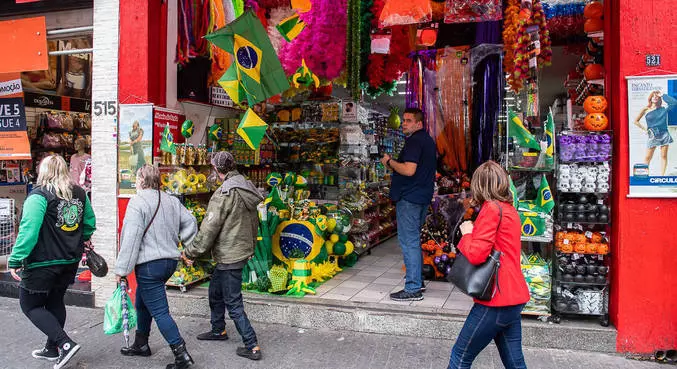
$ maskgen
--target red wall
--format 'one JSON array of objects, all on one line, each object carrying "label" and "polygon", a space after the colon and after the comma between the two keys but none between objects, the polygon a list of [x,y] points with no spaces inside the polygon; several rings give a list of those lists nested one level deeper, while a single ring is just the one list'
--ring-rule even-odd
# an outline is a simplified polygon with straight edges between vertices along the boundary
[{"label": "red wall", "polygon": [[[167,2],[155,1],[120,0],[120,14],[119,59],[118,71],[119,75],[118,98],[120,104],[151,103],[160,106],[164,106],[166,101],[166,86],[167,14]],[[128,202],[128,198],[119,198],[118,203],[119,230],[120,231]],[[135,279],[133,275],[129,279],[131,289],[135,288]]]},{"label": "red wall", "polygon": [[[667,8],[664,0],[614,0],[606,2],[611,14],[607,27],[605,46],[608,76],[608,88],[607,97],[611,97],[611,119],[615,137],[613,172],[613,198],[612,268],[611,320],[618,330],[617,348],[619,352],[649,353],[658,349],[677,348],[677,279],[673,273],[677,264],[676,232],[677,226],[677,199],[627,199],[629,182],[627,85],[625,77],[646,72],[653,69],[645,66],[645,55],[660,53],[663,70],[677,71],[677,48],[674,44],[677,31],[677,12]],[[655,74],[672,74],[653,70]]]}]

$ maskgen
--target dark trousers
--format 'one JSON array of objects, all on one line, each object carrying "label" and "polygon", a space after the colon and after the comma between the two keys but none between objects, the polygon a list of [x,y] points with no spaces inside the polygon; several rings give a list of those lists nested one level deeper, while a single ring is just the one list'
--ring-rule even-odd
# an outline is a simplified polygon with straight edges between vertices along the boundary
[{"label": "dark trousers", "polygon": [[[22,276],[25,280],[19,290],[19,299],[21,310],[38,329],[48,337],[45,347],[51,349],[59,347],[70,340],[63,328],[66,320],[66,310],[64,298],[68,285],[72,283],[77,271],[77,263],[72,265],[54,266],[34,269],[22,272]],[[27,286],[33,286],[39,290],[27,289]]]},{"label": "dark trousers", "polygon": [[244,310],[243,300],[241,291],[242,285],[242,269],[228,270],[222,270],[216,269],[212,275],[209,290],[209,302],[211,313],[211,320],[212,332],[219,333],[225,331],[225,311],[227,308],[229,316],[233,321],[238,332],[241,336],[244,344],[246,348],[251,349],[258,345],[256,335]]},{"label": "dark trousers", "polygon": [[175,271],[177,266],[177,260],[169,259],[160,259],[137,265],[135,271],[137,283],[136,300],[135,305],[137,312],[137,331],[149,334],[151,327],[152,319],[154,319],[161,333],[166,341],[171,345],[177,345],[182,343],[183,341],[177,326],[170,314],[166,292],[165,284]]},{"label": "dark trousers", "polygon": [[470,369],[475,358],[493,339],[499,352],[504,367],[508,369],[526,369],[522,348],[521,311],[525,305],[520,305],[504,307],[488,307],[475,303],[452,349],[450,361],[448,369]]}]

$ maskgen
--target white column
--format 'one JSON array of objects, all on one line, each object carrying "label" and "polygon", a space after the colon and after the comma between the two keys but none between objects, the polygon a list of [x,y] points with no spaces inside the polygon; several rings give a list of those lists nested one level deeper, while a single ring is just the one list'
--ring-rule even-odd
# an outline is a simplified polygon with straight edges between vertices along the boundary
[{"label": "white column", "polygon": [[[93,61],[92,80],[92,205],[96,216],[97,230],[93,237],[93,243],[97,252],[106,259],[110,271],[105,278],[92,277],[92,289],[95,293],[95,306],[103,306],[116,287],[113,273],[117,252],[118,205],[117,200],[117,140],[118,66],[119,28],[119,0],[93,0]],[[103,110],[96,109],[104,104]],[[114,109],[109,108],[113,105]]]}]

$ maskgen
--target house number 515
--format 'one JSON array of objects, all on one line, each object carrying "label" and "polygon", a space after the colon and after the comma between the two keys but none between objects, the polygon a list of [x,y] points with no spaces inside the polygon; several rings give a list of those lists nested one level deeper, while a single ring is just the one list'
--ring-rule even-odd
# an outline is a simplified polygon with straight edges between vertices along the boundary
[{"label": "house number 515", "polygon": [[117,114],[117,101],[95,101],[93,104],[93,112],[95,116],[113,116]]}]

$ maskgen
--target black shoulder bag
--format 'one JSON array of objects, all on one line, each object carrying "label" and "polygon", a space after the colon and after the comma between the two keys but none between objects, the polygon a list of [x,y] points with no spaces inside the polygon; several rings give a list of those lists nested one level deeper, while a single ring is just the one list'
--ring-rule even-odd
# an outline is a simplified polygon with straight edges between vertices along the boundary
[{"label": "black shoulder bag", "polygon": [[[464,293],[472,297],[482,301],[488,301],[492,299],[494,295],[495,287],[498,288],[498,270],[500,266],[500,259],[501,253],[493,247],[490,254],[485,262],[479,265],[473,265],[457,248],[457,254],[447,279]],[[502,219],[502,207],[497,203],[500,214],[497,229],[497,235]],[[454,228],[453,235],[463,221],[462,217]]]}]

